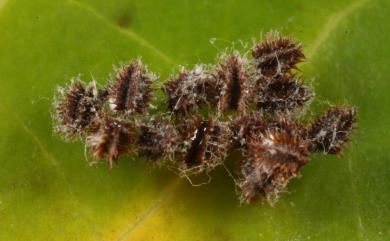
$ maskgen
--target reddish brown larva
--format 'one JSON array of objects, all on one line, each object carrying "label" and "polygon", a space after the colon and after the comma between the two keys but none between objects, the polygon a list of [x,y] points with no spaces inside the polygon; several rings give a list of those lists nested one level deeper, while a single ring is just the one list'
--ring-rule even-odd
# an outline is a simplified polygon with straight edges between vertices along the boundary
[{"label": "reddish brown larva", "polygon": [[350,135],[356,125],[356,111],[354,108],[339,106],[340,107],[335,107],[328,110],[324,114],[324,115],[314,120],[309,129],[308,136],[311,145],[310,146],[312,151],[321,152],[329,154],[337,154],[341,152],[349,138]]},{"label": "reddish brown larva", "polygon": [[297,64],[305,59],[305,56],[302,51],[302,46],[300,43],[294,42],[292,38],[288,37],[284,37],[279,34],[280,33],[272,32],[267,35],[265,40],[255,45],[252,50],[252,54],[257,72],[262,76],[269,78],[282,73],[286,73],[295,68]]},{"label": "reddish brown larva", "polygon": [[235,147],[245,147],[246,145],[247,139],[254,135],[257,135],[263,131],[266,127],[266,122],[263,115],[260,113],[255,113],[253,114],[247,115],[243,115],[239,116],[232,121],[230,127],[232,131],[232,141]]},{"label": "reddish brown larva", "polygon": [[295,77],[289,74],[283,75],[276,75],[273,79],[264,81],[262,83],[258,83],[257,91],[254,97],[254,100],[258,108],[271,113],[282,112],[292,112],[296,111],[305,106],[306,103],[312,99],[313,95],[312,91],[299,80]]},{"label": "reddish brown larva", "polygon": [[138,153],[143,156],[147,157],[153,161],[158,162],[165,159],[173,160],[174,156],[178,149],[178,146],[181,141],[181,138],[178,131],[175,127],[170,121],[166,119],[161,117],[157,117],[149,122],[141,124],[140,128],[139,147]]},{"label": "reddish brown larva", "polygon": [[86,145],[90,148],[92,153],[94,157],[99,158],[107,158],[107,162],[110,168],[112,168],[114,162],[116,162],[120,155],[126,154],[131,151],[131,146],[137,141],[137,137],[135,131],[135,124],[130,121],[125,121],[106,116],[104,116],[97,124],[96,122],[95,130],[92,134],[87,137],[86,141]]},{"label": "reddish brown larva", "polygon": [[91,82],[85,87],[84,83],[80,80],[76,78],[70,85],[63,89],[59,89],[60,96],[55,102],[55,112],[54,119],[57,123],[56,127],[56,131],[62,133],[67,137],[71,138],[82,135],[89,129],[94,120],[99,117],[99,112],[102,108],[107,96],[107,90],[97,90],[95,82]]},{"label": "reddish brown larva", "polygon": [[150,86],[152,81],[153,75],[147,72],[147,69],[142,64],[140,60],[138,60],[120,68],[115,77],[115,82],[111,84],[110,90],[110,94],[109,98],[110,104],[111,109],[118,113],[131,114],[142,114],[146,113],[150,100],[152,96]]},{"label": "reddish brown larva", "polygon": [[238,54],[233,55],[222,58],[217,68],[215,76],[216,80],[216,91],[218,95],[218,99],[219,101],[218,106],[219,110],[223,112],[227,110],[235,110],[240,112],[244,112],[247,110],[251,93],[251,79],[248,72],[247,65],[247,60]]},{"label": "reddish brown larva", "polygon": [[222,164],[228,153],[230,145],[229,141],[230,133],[229,129],[227,125],[212,118],[204,119],[197,117],[181,123],[180,131],[182,136],[182,143],[179,147],[179,155],[177,159],[177,165],[179,170],[186,174],[199,173],[205,171],[209,171],[221,164]]},{"label": "reddish brown larva", "polygon": [[248,203],[260,198],[262,198],[272,203],[278,197],[279,193],[284,191],[290,179],[298,176],[301,167],[309,162],[309,155],[308,146],[304,138],[304,127],[298,124],[285,120],[269,123],[267,127],[257,135],[251,135],[248,139],[244,152],[244,156],[248,159],[242,164],[242,180],[240,184],[242,191],[241,196],[241,200]]},{"label": "reddish brown larva", "polygon": [[215,84],[211,75],[205,71],[201,65],[194,67],[194,70],[189,71],[182,69],[178,76],[171,79],[166,83],[163,89],[166,93],[168,97],[168,105],[170,110],[175,113],[183,116],[188,114],[194,111],[198,110],[201,105],[207,103],[210,99],[215,97]]}]

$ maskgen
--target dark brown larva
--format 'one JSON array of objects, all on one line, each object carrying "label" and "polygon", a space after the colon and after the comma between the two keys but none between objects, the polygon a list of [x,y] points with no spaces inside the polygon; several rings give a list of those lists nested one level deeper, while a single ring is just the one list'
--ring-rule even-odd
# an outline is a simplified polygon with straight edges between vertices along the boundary
[{"label": "dark brown larva", "polygon": [[70,138],[82,135],[87,131],[93,121],[97,118],[107,96],[107,92],[104,90],[98,90],[96,87],[95,82],[92,82],[85,87],[83,83],[79,80],[74,80],[66,89],[60,89],[60,97],[55,104],[55,121],[58,122],[55,130],[65,135],[65,136]]},{"label": "dark brown larva", "polygon": [[350,135],[356,125],[356,110],[353,108],[340,106],[329,109],[323,116],[317,118],[310,126],[308,134],[308,138],[310,143],[310,147],[312,151],[321,152],[328,154],[337,154],[341,152],[349,138]]},{"label": "dark brown larva", "polygon": [[113,118],[108,116],[104,116],[95,126],[95,131],[87,137],[86,141],[86,145],[90,148],[93,156],[97,158],[107,158],[107,162],[110,168],[112,168],[114,162],[116,162],[119,156],[130,152],[132,147],[131,146],[136,143],[137,137],[135,130],[135,124],[130,121],[125,121]]},{"label": "dark brown larva", "polygon": [[279,34],[280,33],[272,32],[266,35],[266,39],[262,42],[255,45],[252,50],[252,55],[254,59],[255,68],[259,74],[263,77],[272,77],[281,73],[287,72],[292,69],[296,67],[297,64],[305,59],[305,56],[302,50],[302,45],[294,41],[289,37],[284,37]]},{"label": "dark brown larva", "polygon": [[306,103],[312,99],[313,95],[312,91],[299,80],[295,77],[289,74],[275,76],[272,80],[266,81],[263,83],[258,83],[258,90],[254,96],[254,100],[258,108],[271,113],[280,112],[293,112],[305,106]]},{"label": "dark brown larva", "polygon": [[110,94],[109,98],[110,104],[111,109],[116,112],[126,114],[145,114],[148,108],[149,102],[152,96],[150,87],[152,80],[152,74],[148,73],[146,68],[142,65],[140,60],[138,60],[120,68],[115,77],[115,82],[111,84],[110,90]]},{"label": "dark brown larva", "polygon": [[285,120],[268,124],[267,128],[258,136],[254,135],[249,138],[243,154],[248,160],[242,164],[242,179],[240,186],[242,191],[241,196],[242,201],[248,203],[252,202],[257,199],[264,199],[271,203],[275,201],[279,194],[284,191],[290,179],[298,176],[301,167],[309,162],[309,153],[307,144],[304,139],[302,134],[304,127],[298,124]]},{"label": "dark brown larva", "polygon": [[238,54],[234,54],[226,57],[221,60],[215,74],[217,88],[216,89],[218,95],[219,103],[219,110],[223,112],[227,110],[235,110],[240,112],[244,112],[248,109],[248,104],[251,92],[251,80],[246,66],[248,61],[242,57]]},{"label": "dark brown larva", "polygon": [[177,165],[179,170],[186,174],[193,174],[211,170],[222,163],[226,157],[230,146],[229,141],[230,133],[226,124],[218,121],[210,117],[204,121],[200,117],[196,117],[192,119],[180,124],[180,129],[182,137],[182,144],[179,150],[180,153],[177,159]]},{"label": "dark brown larva", "polygon": [[[309,163],[309,155],[315,152],[322,152],[326,154],[337,154],[342,151],[356,125],[356,110],[350,107],[338,106],[332,108],[305,127],[298,120],[314,96],[314,92],[297,77],[297,65],[305,59],[301,44],[288,37],[272,32],[266,36],[265,40],[255,45],[252,50],[252,60],[235,51],[219,55],[218,64],[197,65],[191,70],[182,69],[178,75],[170,78],[162,87],[167,97],[168,113],[159,113],[157,109],[152,117],[148,111],[152,97],[151,85],[155,77],[137,60],[119,69],[106,90],[98,90],[93,82],[85,87],[81,81],[75,81],[68,87],[61,90],[59,98],[55,103],[55,129],[67,137],[86,137],[86,144],[93,156],[99,159],[106,158],[110,169],[121,155],[135,153],[146,158],[152,162],[178,172],[182,177],[186,177],[192,184],[190,176],[208,172],[223,164],[229,153],[234,149],[241,149],[243,156],[239,163],[238,178],[235,182],[240,191],[240,198],[243,203],[251,203],[257,200],[265,200],[272,205],[281,193],[285,191],[290,180],[300,175],[301,167]],[[234,175],[225,167],[228,174],[235,179]]]},{"label": "dark brown larva", "polygon": [[186,115],[199,109],[202,104],[208,103],[210,98],[214,98],[213,94],[215,93],[215,85],[212,76],[204,70],[202,66],[199,65],[190,71],[183,69],[177,77],[173,78],[166,83],[163,89],[168,96],[168,103],[169,109],[173,112],[182,116]]},{"label": "dark brown larva", "polygon": [[178,146],[181,140],[181,138],[178,131],[172,123],[168,120],[161,117],[157,117],[149,122],[150,123],[141,124],[140,131],[139,147],[138,151],[140,155],[150,158],[152,161],[157,162],[166,159],[173,160],[174,156],[178,149]]}]

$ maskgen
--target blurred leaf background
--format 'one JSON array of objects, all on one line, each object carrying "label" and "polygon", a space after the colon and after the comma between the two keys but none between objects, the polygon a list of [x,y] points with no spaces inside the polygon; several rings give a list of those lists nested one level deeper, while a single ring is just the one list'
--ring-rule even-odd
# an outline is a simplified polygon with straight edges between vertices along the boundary
[{"label": "blurred leaf background", "polygon": [[[0,0],[0,240],[226,240],[390,240],[390,155],[388,150],[390,141],[390,47],[390,0],[272,0],[168,0],[116,1],[96,0]],[[84,157],[84,149],[82,143],[66,143],[52,133],[51,104],[56,86],[68,83],[69,79],[81,73],[85,82],[95,78],[100,84],[106,84],[113,65],[141,56],[150,69],[160,74],[162,81],[176,71],[179,64],[190,66],[199,62],[213,63],[216,53],[233,45],[239,48],[244,43],[249,43],[271,29],[296,37],[304,43],[308,61],[301,66],[303,78],[312,83],[318,96],[312,110],[318,113],[327,99],[332,103],[349,103],[358,107],[359,113],[359,128],[346,152],[339,157],[314,156],[311,163],[303,169],[302,178],[294,180],[274,208],[260,204],[239,206],[232,181],[221,168],[213,172],[211,184],[196,188],[166,170],[152,170],[142,160],[123,158],[113,170],[109,171],[104,164],[90,168]]]}]

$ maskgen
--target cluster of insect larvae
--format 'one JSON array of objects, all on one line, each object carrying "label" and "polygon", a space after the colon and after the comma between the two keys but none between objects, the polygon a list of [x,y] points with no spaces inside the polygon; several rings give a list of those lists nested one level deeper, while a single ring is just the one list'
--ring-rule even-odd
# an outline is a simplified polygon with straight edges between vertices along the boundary
[{"label": "cluster of insect larvae", "polygon": [[303,114],[314,95],[313,90],[302,81],[297,74],[297,64],[305,60],[301,44],[290,37],[284,37],[277,33],[269,33],[264,40],[252,46],[252,59],[235,51],[222,54],[215,65],[197,65],[191,70],[181,69],[178,75],[170,77],[162,87],[167,99],[165,110],[158,110],[151,114],[149,110],[154,100],[152,83],[157,79],[138,59],[120,67],[107,87],[99,89],[94,82],[86,85],[79,79],[75,79],[66,88],[61,88],[55,102],[55,129],[69,140],[83,139],[95,160],[106,159],[110,169],[121,155],[136,155],[145,157],[153,163],[173,168],[184,177],[208,172],[223,164],[230,152],[235,149],[242,150],[242,158],[237,161],[239,169],[234,172],[241,202],[249,203],[262,199],[272,204],[285,189],[291,179],[300,175],[300,169],[309,162],[311,153],[337,154],[341,152],[356,124],[356,114],[355,109],[344,105],[331,107],[322,115],[304,123],[297,118]]}]

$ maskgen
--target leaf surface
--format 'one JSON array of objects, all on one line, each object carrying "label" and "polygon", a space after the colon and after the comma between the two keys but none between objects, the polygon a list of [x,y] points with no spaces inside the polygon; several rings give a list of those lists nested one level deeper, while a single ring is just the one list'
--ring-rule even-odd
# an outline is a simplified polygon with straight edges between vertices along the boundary
[{"label": "leaf surface", "polygon": [[[232,1],[192,1],[166,0],[160,1],[50,0],[0,0],[0,131],[0,240],[259,240],[390,240],[390,156],[387,151],[390,140],[390,80],[390,55],[389,42],[390,2],[385,0],[311,1],[260,1],[254,0]],[[70,78],[80,74],[85,81],[95,79],[102,85],[106,83],[113,65],[141,56],[151,70],[161,74],[161,82],[177,70],[177,65],[190,66],[198,62],[213,62],[216,54],[232,45],[239,48],[270,30],[278,30],[302,40],[309,58],[301,67],[304,78],[312,83],[318,98],[313,104],[313,113],[318,113],[330,103],[349,103],[358,107],[359,115],[359,127],[347,151],[338,157],[313,156],[311,163],[303,168],[302,178],[294,180],[289,186],[289,190],[274,207],[259,204],[244,206],[239,205],[232,181],[221,168],[212,173],[212,181],[209,185],[194,187],[167,170],[151,170],[145,162],[136,158],[123,158],[113,170],[108,170],[104,164],[91,168],[85,159],[83,145],[79,143],[66,143],[52,133],[51,104],[56,87],[67,83]]]}]

